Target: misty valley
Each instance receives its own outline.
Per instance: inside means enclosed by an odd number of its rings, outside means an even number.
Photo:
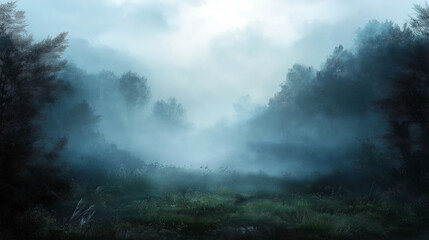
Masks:
[[[239,35],[234,35],[249,10],[244,3],[255,4],[256,13],[248,18],[267,17],[254,1],[240,2],[238,10],[210,8],[212,1],[195,1],[183,6],[174,1],[107,1],[101,4],[90,0],[87,8],[106,4],[119,12],[118,21],[127,14],[135,17],[141,15],[154,26],[131,31],[151,32],[149,37],[142,33],[142,39],[155,39],[157,51],[167,56],[153,61],[172,61],[178,64],[142,68],[127,53],[96,46],[97,39],[93,45],[73,40],[73,34],[87,34],[84,24],[98,24],[97,20],[80,19],[72,14],[60,19],[72,24],[58,27],[65,33],[40,37],[42,30],[32,35],[33,25],[56,32],[42,25],[43,21],[55,22],[56,11],[63,3],[50,3],[51,9],[43,10],[47,16],[34,18],[30,1],[0,2],[0,239],[145,239],[195,239],[376,240],[429,239],[429,5],[411,5],[404,24],[388,20],[365,19],[366,23],[354,30],[353,43],[345,45],[338,39],[318,67],[300,63],[277,65],[285,77],[275,78],[276,89],[267,96],[253,90],[243,95],[230,91],[256,84],[255,90],[271,84],[270,79],[255,83],[249,75],[255,71],[265,73],[274,69],[266,59],[257,57],[257,67],[249,59],[229,53],[228,49],[256,56],[262,51],[263,39],[274,38],[285,42],[276,31],[257,31],[250,27]],[[158,38],[160,34],[177,33],[182,25],[194,30],[202,23],[207,36],[215,36],[209,42],[214,45],[213,56],[208,60],[206,51],[197,56],[190,50],[202,48],[203,35],[195,34],[195,39],[188,38],[191,47],[181,43],[183,37]],[[143,6],[162,9],[166,19],[148,11],[133,15],[133,10]],[[276,62],[285,57],[297,62],[302,59],[293,54],[275,57],[278,45],[267,50]],[[171,12],[183,11],[188,15],[196,14],[191,9],[198,9],[197,16],[201,22],[184,20]],[[214,80],[209,75],[223,74],[239,79],[240,71],[229,73],[244,66],[243,79]],[[322,1],[311,1],[296,9],[311,9]],[[216,36],[228,23],[226,39]],[[101,35],[120,42],[119,33]],[[204,17],[215,18],[214,12],[223,14],[212,24]],[[131,40],[120,44],[140,50]],[[276,25],[282,18],[273,17],[267,24]],[[178,56],[168,45],[179,45]],[[119,28],[126,30],[138,23],[130,23]],[[275,11],[278,1],[273,1],[269,11]],[[294,1],[285,1],[287,7],[299,4]],[[183,67],[190,61],[200,66]],[[74,10],[71,0],[64,8]],[[310,53],[298,44],[304,55]],[[201,77],[198,83],[188,80]],[[336,34],[347,31],[339,27]],[[244,64],[234,66],[234,60]],[[231,44],[233,38],[240,44]],[[142,40],[140,45],[151,44]]]

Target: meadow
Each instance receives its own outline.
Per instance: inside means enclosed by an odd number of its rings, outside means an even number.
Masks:
[[[44,239],[298,239],[322,240],[375,239],[424,239],[429,220],[429,196],[409,197],[391,192],[379,192],[375,189],[368,194],[361,194],[350,191],[338,185],[321,184],[318,180],[308,181],[305,185],[284,177],[271,177],[264,174],[241,174],[229,172],[193,172],[172,167],[153,166],[149,172],[144,170],[108,175],[101,181],[85,181],[75,185],[69,197],[60,201],[52,208],[35,207],[21,216],[24,235],[31,238]],[[3,232],[1,236],[7,239],[7,232]]]

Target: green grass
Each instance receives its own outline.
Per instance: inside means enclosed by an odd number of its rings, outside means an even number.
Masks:
[[[134,178],[110,182],[96,191],[91,188],[75,188],[73,195],[53,209],[36,208],[25,215],[26,223],[33,228],[32,238],[37,239],[292,239],[326,240],[381,239],[389,239],[393,236],[410,236],[428,228],[428,207],[426,198],[419,199],[411,203],[405,203],[392,200],[376,200],[365,197],[334,195],[325,196],[309,194],[295,194],[283,192],[239,191],[223,187],[212,190],[200,191],[188,189],[187,191],[164,191],[155,189],[146,178]],[[92,220],[81,227],[77,222],[67,222],[81,196],[85,198],[87,205],[94,204],[97,210]]]

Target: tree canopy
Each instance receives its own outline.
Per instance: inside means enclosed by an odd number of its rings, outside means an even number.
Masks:
[[[66,85],[57,77],[57,73],[62,69],[66,62],[60,58],[67,45],[66,38],[67,33],[62,33],[53,38],[49,37],[39,42],[35,42],[25,29],[26,26],[24,12],[16,10],[15,2],[0,4],[0,141],[0,185],[8,185],[10,189],[27,189],[29,194],[36,192],[40,193],[50,185],[50,181],[55,181],[55,170],[53,166],[51,154],[46,153],[47,150],[42,148],[42,130],[40,126],[40,120],[44,109],[46,105],[55,101],[66,89]],[[53,147],[53,152],[58,152],[60,146],[64,146],[65,139],[60,139],[58,144]],[[27,183],[21,175],[26,171]],[[32,201],[37,201],[39,196],[35,194]],[[0,193],[14,195],[15,190],[10,193]],[[47,160],[51,162],[48,164],[42,164]],[[30,180],[37,177],[40,181]],[[18,199],[12,198],[6,198],[14,201]]]
[[[143,77],[141,77],[136,73],[130,71],[122,75],[119,81],[119,87],[120,91],[128,106],[145,106],[149,102],[151,94],[150,91],[150,87],[148,86],[147,79]]]

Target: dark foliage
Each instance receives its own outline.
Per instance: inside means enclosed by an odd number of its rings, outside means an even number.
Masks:
[[[147,83],[147,78],[141,77],[135,73],[130,71],[122,75],[119,81],[119,88],[126,102],[129,107],[133,106],[143,106],[147,104],[150,98],[150,89]]]
[[[15,2],[0,5],[0,149],[0,186],[1,224],[5,224],[4,219],[12,223],[15,210],[21,210],[35,203],[47,202],[58,197],[59,193],[68,189],[67,182],[59,177],[59,170],[55,162],[59,153],[64,147],[67,141],[65,137],[51,143],[52,147],[44,142],[40,124],[46,105],[52,103],[67,90],[67,85],[58,79],[56,74],[61,70],[65,63],[60,57],[66,47],[65,32],[54,38],[47,38],[40,42],[35,43],[30,35],[26,34],[25,27],[24,12],[15,10]]]
[[[361,239],[390,237],[398,231],[410,232],[427,228],[427,208],[429,184],[429,7],[415,6],[417,16],[410,19],[410,26],[400,27],[389,21],[384,22],[372,21],[357,33],[355,48],[347,50],[340,44],[318,70],[297,64],[290,69],[280,91],[271,98],[267,107],[230,128],[215,128],[211,131],[222,130],[222,141],[235,134],[248,153],[233,156],[261,160],[265,163],[280,162],[279,167],[296,161],[300,167],[319,171],[311,174],[278,177],[265,174],[244,174],[221,168],[219,173],[201,165],[200,172],[154,164],[147,164],[127,151],[119,149],[104,136],[108,131],[122,146],[137,140],[128,133],[138,130],[152,138],[150,147],[177,153],[178,162],[180,149],[167,149],[170,145],[155,141],[159,130],[159,139],[183,141],[177,129],[186,129],[185,108],[174,98],[155,102],[150,117],[138,111],[149,103],[151,92],[146,79],[130,71],[119,77],[107,70],[97,74],[89,74],[71,65],[66,65],[60,56],[66,47],[66,33],[35,43],[25,31],[24,13],[15,10],[15,3],[0,4],[0,155],[0,236],[28,237],[32,234],[52,238],[37,231],[40,226],[50,228],[47,232],[70,238],[108,236],[112,238],[148,237],[204,236],[208,234],[220,238],[275,239],[282,235],[294,239]],[[35,206],[39,203],[46,206],[57,198],[68,204],[84,196],[95,204],[88,207],[80,201],[69,219],[62,222],[45,211]],[[234,106],[238,112],[251,113],[249,97]],[[96,209],[100,209],[100,220],[91,226]],[[64,197],[72,182],[74,196]],[[69,207],[63,207],[58,214],[66,218]],[[234,134],[224,134],[233,128]]]
[[[296,64],[290,69],[286,80],[281,86],[281,90],[270,100],[268,111],[252,123],[255,129],[262,128],[273,132],[276,128],[281,135],[282,143],[275,143],[280,140],[271,138],[268,145],[266,140],[252,143],[252,150],[261,155],[261,149],[269,149],[263,153],[286,161],[296,159],[302,162],[309,162],[313,165],[320,164],[319,169],[327,165],[347,172],[354,159],[365,162],[365,169],[356,175],[367,176],[371,172],[372,179],[387,188],[386,179],[391,179],[391,188],[399,183],[392,180],[392,175],[409,183],[409,189],[422,193],[429,191],[429,77],[429,41],[427,31],[429,24],[427,19],[429,7],[416,6],[417,16],[411,19],[411,28],[404,24],[402,28],[389,21],[384,22],[372,21],[358,31],[355,49],[347,50],[338,45],[317,73],[311,68]],[[371,153],[363,158],[362,152],[371,148],[373,152],[381,152],[376,157]],[[380,182],[373,178],[378,174],[385,179]],[[274,151],[279,146],[283,146],[281,151]],[[341,154],[347,147],[351,150]],[[382,167],[376,163],[383,162]]]
[[[157,101],[154,105],[152,112],[153,116],[159,121],[168,125],[173,126],[182,126],[185,122],[185,110],[183,106],[174,98],[171,98],[166,101],[162,100]]]

